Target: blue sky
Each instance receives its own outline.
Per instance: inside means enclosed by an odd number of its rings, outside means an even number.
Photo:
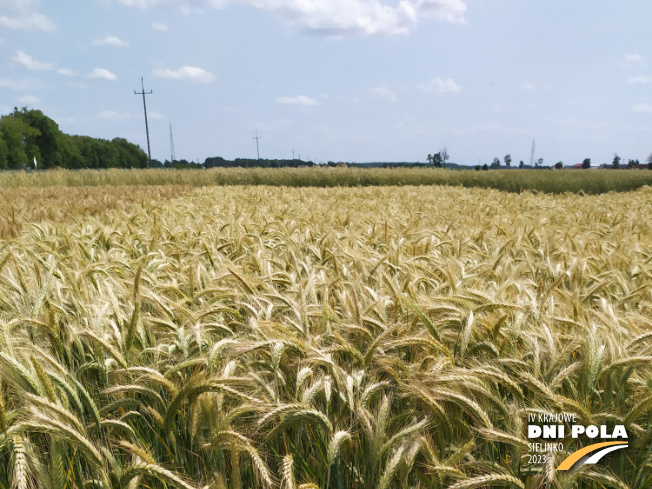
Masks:
[[[143,75],[146,89],[155,92],[147,100],[153,158],[170,159],[169,124],[173,126],[176,157],[203,162],[207,156],[256,157],[255,132],[261,136],[260,151],[262,158],[291,158],[293,154],[315,161],[425,161],[427,155],[446,147],[452,161],[472,166],[511,154],[514,162],[529,162],[532,140],[536,138],[536,156],[547,164],[580,162],[588,156],[594,164],[610,162],[615,151],[623,158],[645,160],[652,152],[652,3],[648,0],[550,0],[207,0],[0,0],[0,113],[7,114],[14,106],[36,108],[57,121],[64,132],[110,139],[119,135],[146,148],[142,98],[134,94]]]

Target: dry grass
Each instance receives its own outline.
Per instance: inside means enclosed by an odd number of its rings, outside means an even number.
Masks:
[[[396,187],[341,189],[299,189],[263,187],[205,187],[169,200],[141,202],[104,212],[78,214],[56,222],[48,218],[0,244],[0,486],[75,487],[173,487],[468,488],[490,487],[559,488],[648,487],[651,479],[649,418],[652,413],[652,251],[651,189],[599,196],[517,194],[446,187]],[[630,437],[628,451],[613,455],[594,468],[559,476],[547,465],[529,466],[524,448],[527,412],[574,412],[582,422],[626,424]]]

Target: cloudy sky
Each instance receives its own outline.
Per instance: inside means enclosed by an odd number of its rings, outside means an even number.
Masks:
[[[570,165],[590,156],[593,163],[610,162],[615,151],[622,157],[644,160],[652,153],[652,2],[648,0],[549,0],[85,0],[0,0],[0,113],[7,114],[14,106],[36,108],[56,120],[65,132],[103,138],[124,137],[146,149],[142,97],[135,95],[144,76],[149,119],[153,158],[170,159],[169,127],[172,123],[177,158],[203,162],[207,156],[256,157],[255,133],[259,135],[262,158],[291,158],[293,154],[315,161],[421,161],[446,146],[452,161],[473,166],[510,153],[514,161],[529,161],[532,142],[536,138],[536,156],[549,165],[561,160]]]

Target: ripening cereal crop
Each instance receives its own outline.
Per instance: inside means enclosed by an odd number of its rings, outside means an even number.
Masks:
[[[52,170],[27,173],[23,171],[0,172],[0,187],[13,188],[64,186],[95,186],[154,185],[163,186],[260,185],[302,187],[329,187],[446,185],[473,188],[492,188],[512,192],[535,191],[558,194],[571,192],[595,195],[611,191],[621,192],[634,190],[652,184],[652,171],[642,170],[617,171],[613,170],[511,170],[476,171],[472,170],[457,171],[429,168],[333,168],[316,167],[312,168],[218,168],[188,171],[153,169],[67,170]]]
[[[245,186],[199,187],[4,189],[0,223],[0,488],[321,488],[325,489],[372,488],[643,488],[652,485],[652,190],[648,187],[626,193],[597,195],[509,193],[489,189],[430,186],[339,188]],[[585,442],[568,436],[533,460],[527,424],[541,413],[566,414],[582,425],[624,426],[629,447],[573,471],[556,471],[557,465]]]

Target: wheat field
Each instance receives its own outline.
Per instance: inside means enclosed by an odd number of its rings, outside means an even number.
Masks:
[[[1,189],[0,244],[0,488],[278,488],[282,489],[409,488],[643,488],[652,486],[652,188],[592,196],[519,193],[452,187],[303,188],[234,186],[170,187],[122,187]],[[584,424],[625,425],[630,449],[568,473],[553,470],[577,445],[567,439],[565,452],[549,453],[545,464],[528,464],[527,414],[544,412],[571,413]]]
[[[501,170],[481,171],[467,170],[459,171],[437,168],[333,168],[316,167],[312,168],[215,168],[203,170],[173,170],[169,169],[51,170],[34,172],[16,171],[0,172],[0,188],[21,188],[63,186],[70,187],[93,186],[147,186],[202,186],[259,185],[299,187],[412,186],[427,186],[438,185],[461,186],[469,188],[490,188],[517,193],[532,191],[559,194],[569,192],[595,195],[612,191],[620,192],[633,190],[652,185],[652,171],[642,170],[557,170],[553,171],[537,170]]]

